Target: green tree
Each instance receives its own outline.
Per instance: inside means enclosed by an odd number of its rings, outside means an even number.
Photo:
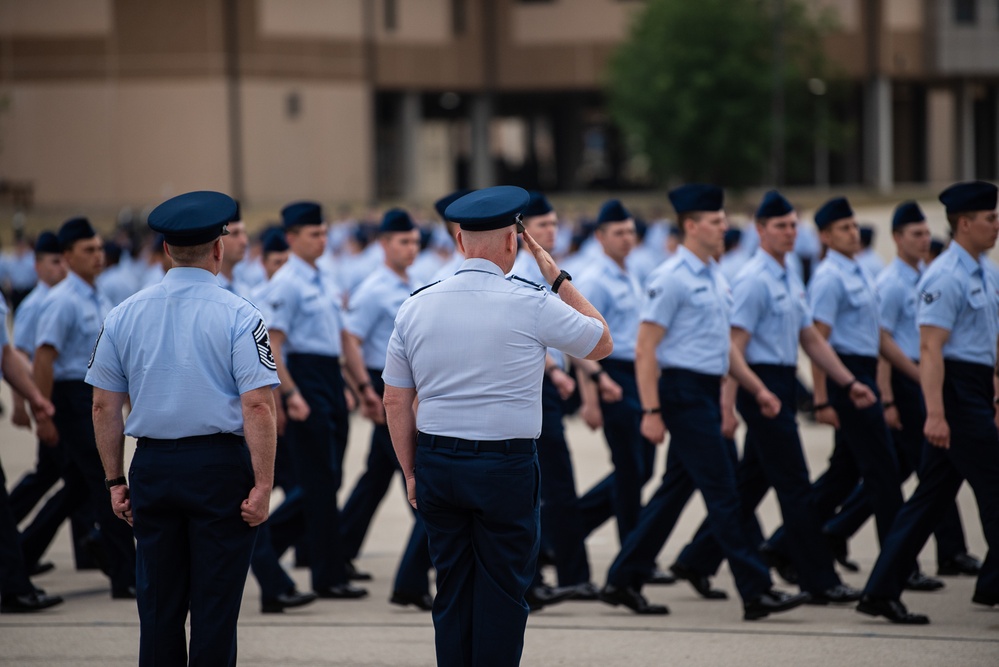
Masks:
[[[809,14],[798,0],[650,0],[634,21],[629,39],[620,46],[610,61],[607,89],[611,114],[630,142],[631,149],[647,157],[654,173],[661,179],[703,180],[735,187],[762,184],[770,173],[771,145],[774,130],[773,95],[780,71],[785,100],[784,145],[797,149],[786,153],[788,180],[802,182],[801,169],[811,173],[812,148],[816,140],[815,101],[808,90],[808,79],[828,79],[821,38],[829,22]],[[776,47],[775,7],[783,7],[780,17],[782,50]],[[837,128],[827,127],[826,137],[838,135]],[[782,67],[774,67],[779,57]]]

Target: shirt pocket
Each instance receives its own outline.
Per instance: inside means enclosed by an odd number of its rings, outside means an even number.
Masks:
[[[984,287],[978,286],[976,287],[971,287],[968,292],[967,301],[970,308],[977,310],[981,309],[987,304],[987,299]]]

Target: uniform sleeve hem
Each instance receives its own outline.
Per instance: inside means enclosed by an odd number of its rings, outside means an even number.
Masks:
[[[86,383],[94,387],[107,391],[122,393],[127,393],[128,389],[127,384],[115,385],[116,384],[88,376],[84,379]]]
[[[382,377],[384,384],[399,388],[415,388],[415,383],[411,380],[398,377],[399,376],[388,375],[383,372]]]

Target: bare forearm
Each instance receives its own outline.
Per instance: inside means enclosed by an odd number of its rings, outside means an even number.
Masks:
[[[124,421],[122,415],[122,403],[112,395],[107,396],[106,400],[100,396],[103,390],[95,390],[95,398],[92,409],[92,415],[97,446],[104,470],[106,479],[113,479],[124,475]]]
[[[919,370],[920,374],[920,381],[928,416],[944,417],[944,410],[942,394],[944,375],[944,365],[941,353],[922,347]]]
[[[754,396],[766,388],[758,376],[750,369],[740,349],[734,343],[730,345],[730,367],[729,374],[741,387]]]
[[[274,463],[276,447],[276,414],[272,393],[265,389],[255,397],[253,401],[243,401],[244,435],[250,454],[254,474],[255,486],[269,490],[273,487]]]
[[[832,378],[837,384],[844,386],[854,379],[853,375],[842,362],[827,341],[813,329],[807,329],[810,333],[803,333],[801,339],[802,347],[812,363],[814,377],[816,365],[822,373]],[[823,382],[822,392],[824,403],[825,387]]]
[[[904,354],[892,337],[886,331],[881,331],[880,354],[896,369],[905,374],[915,381],[919,381],[920,375],[918,366]]]
[[[47,399],[51,399],[54,380],[54,371],[53,364],[57,355],[53,347],[47,346],[43,346],[37,349],[33,371],[34,382],[41,394]]]
[[[346,378],[351,387],[356,393],[360,394],[362,386],[370,384],[370,378],[364,362],[360,340],[347,332],[342,332],[342,346],[344,353],[344,366]]]
[[[294,392],[297,388],[285,363],[283,351],[283,345],[286,339],[284,332],[271,330],[269,336],[273,355],[280,384],[279,390],[282,395],[287,395]]]
[[[393,446],[401,468],[405,477],[410,477],[414,476],[416,443],[417,435],[416,418],[414,406],[415,391],[386,386],[384,401],[387,422]]]
[[[4,377],[14,390],[14,400],[23,402],[27,398],[29,402],[36,403],[41,398],[41,394],[34,381],[31,368],[25,357],[8,345],[2,351],[2,371]]]
[[[559,295],[564,303],[586,316],[597,319],[602,325],[603,329],[601,337],[588,359],[601,359],[610,354],[613,349],[613,342],[608,325],[600,313],[582,294],[570,281],[563,281],[559,291]]]

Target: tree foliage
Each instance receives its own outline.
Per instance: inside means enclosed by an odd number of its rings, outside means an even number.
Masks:
[[[735,187],[764,183],[769,170],[773,124],[772,102],[775,85],[775,60],[780,56],[775,37],[775,7],[784,7],[780,16],[783,51],[781,73],[785,95],[785,146],[797,148],[787,152],[787,171],[811,168],[811,150],[816,138],[815,99],[808,91],[808,79],[828,79],[821,43],[825,21],[807,13],[799,0],[652,0],[637,14],[629,37],[612,56],[607,87],[611,114],[635,150],[647,156],[652,169],[659,178],[708,181]]]

